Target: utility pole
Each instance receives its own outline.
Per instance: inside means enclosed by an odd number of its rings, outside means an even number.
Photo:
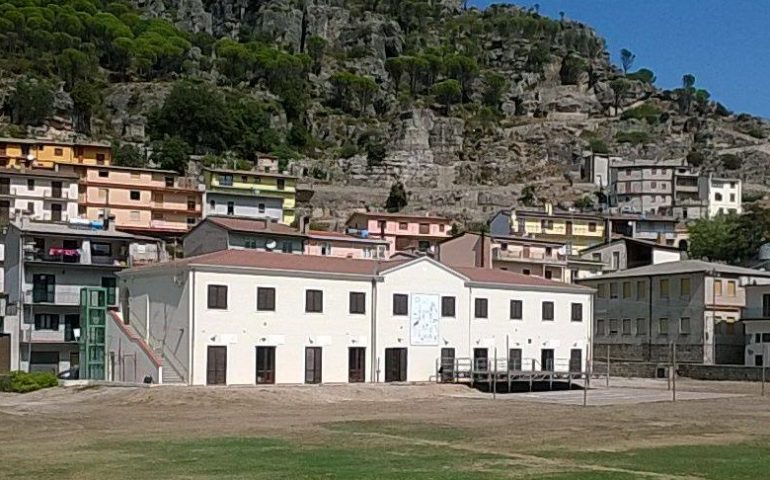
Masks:
[[[607,345],[606,369],[606,387],[610,387],[610,366],[611,368],[610,361],[610,345]]]

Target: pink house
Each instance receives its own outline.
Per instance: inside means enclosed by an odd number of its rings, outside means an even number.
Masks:
[[[305,255],[314,255],[361,259],[389,259],[389,245],[387,241],[376,238],[367,238],[345,233],[313,230],[309,230],[306,234],[307,238],[305,245]]]
[[[437,244],[451,236],[450,232],[452,224],[451,220],[447,218],[427,215],[423,216],[392,213],[357,212],[351,215],[346,223],[349,232],[355,231],[372,238],[387,240],[391,254],[397,251],[415,251],[427,253],[433,253]]]

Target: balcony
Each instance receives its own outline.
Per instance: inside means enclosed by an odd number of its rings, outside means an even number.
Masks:
[[[6,189],[0,189],[0,195],[11,195],[17,197],[37,197],[44,198],[45,201],[69,200],[72,196],[72,201],[77,199],[71,195],[69,190],[63,189],[55,193],[49,188],[39,188],[31,190],[24,188],[16,187],[18,188],[10,188],[10,191]]]
[[[54,264],[63,264],[75,266],[92,266],[114,268],[123,268],[129,266],[130,260],[128,256],[84,256],[81,249],[50,248],[46,251],[37,251],[25,252],[25,262],[29,263]]]
[[[56,286],[53,291],[47,290],[43,287],[35,288],[34,286],[31,291],[25,292],[24,298],[24,302],[29,305],[39,305],[74,306],[79,306],[80,302],[80,291],[81,287],[71,286]]]
[[[493,252],[493,259],[501,261],[508,261],[524,263],[555,264],[566,264],[567,256],[560,253],[553,253],[550,255],[546,255],[545,252],[526,252],[515,250],[507,250],[495,249]]]
[[[34,324],[25,324],[22,330],[22,343],[37,343],[41,344],[64,343],[77,343],[78,339],[75,334],[75,328],[79,328],[79,326],[71,326],[60,323],[57,329],[36,329]]]

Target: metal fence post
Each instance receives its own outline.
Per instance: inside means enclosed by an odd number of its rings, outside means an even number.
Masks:
[[[610,370],[611,366],[610,361],[610,345],[607,345],[607,351],[606,372],[606,387],[610,387]]]

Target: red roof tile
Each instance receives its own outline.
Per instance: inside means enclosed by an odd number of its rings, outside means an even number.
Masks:
[[[273,222],[267,219],[254,219],[238,217],[222,217],[212,216],[205,219],[228,230],[244,232],[269,232],[286,235],[293,235],[302,236],[302,234],[296,229],[281,223]]]
[[[417,221],[422,220],[434,221],[442,223],[450,223],[451,221],[449,218],[431,215],[410,214],[400,213],[378,212],[353,212],[348,219],[346,223],[350,223],[351,219],[357,216],[362,216],[366,218],[394,218]]]
[[[553,287],[568,288],[573,288],[577,290],[584,290],[582,286],[552,280],[539,277],[521,274],[497,269],[465,267],[452,267],[452,269],[474,282],[482,283],[497,284]]]

